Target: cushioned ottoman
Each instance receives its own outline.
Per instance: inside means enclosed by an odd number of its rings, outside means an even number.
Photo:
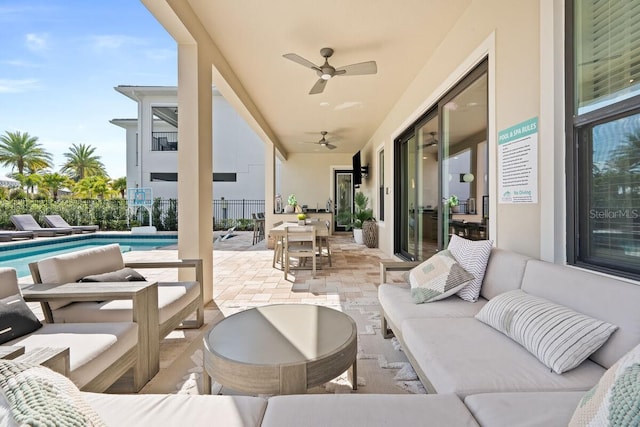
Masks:
[[[139,427],[148,426],[210,426],[249,427],[260,426],[267,403],[265,399],[256,397],[238,396],[167,395],[117,395],[86,393],[82,393],[83,397],[100,416],[105,423],[110,426],[135,426]]]
[[[484,427],[502,427],[507,426],[530,427],[566,427],[574,412],[580,399],[584,396],[585,392],[531,392],[527,393],[487,393],[474,395],[466,397],[464,401],[467,407],[479,423]]]
[[[278,396],[269,399],[262,426],[265,427],[300,426],[311,427],[322,427],[383,426],[452,426],[461,427],[478,425],[460,399],[453,395],[407,395],[344,394],[340,395],[300,395]]]

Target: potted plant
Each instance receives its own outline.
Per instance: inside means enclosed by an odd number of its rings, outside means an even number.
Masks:
[[[353,213],[349,212],[345,212],[339,216],[339,220],[344,223],[346,230],[353,229],[355,242],[359,244],[364,244],[363,233],[363,226],[365,222],[373,220],[373,209],[367,208],[368,202],[368,198],[361,192],[357,192],[354,198],[355,208]]]
[[[297,213],[297,217],[299,225],[305,225],[306,216],[307,215],[303,213],[299,213],[298,215]]]
[[[457,213],[459,209],[459,200],[457,196],[456,195],[452,195],[446,200],[446,204],[449,206],[452,213]]]
[[[288,203],[286,208],[285,209],[285,213],[294,213],[296,209],[297,205],[297,199],[295,195],[296,194],[291,194],[288,196],[287,203]]]

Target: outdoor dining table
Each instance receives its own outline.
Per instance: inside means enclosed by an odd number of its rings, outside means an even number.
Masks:
[[[325,238],[329,236],[329,229],[324,221],[309,221],[307,220],[304,225],[300,224],[298,221],[290,222],[284,222],[277,226],[270,229],[269,234],[275,239],[273,240],[277,242],[285,236],[287,227],[294,227],[313,226],[316,230],[316,236],[321,238]],[[318,246],[320,255],[322,253],[322,245],[320,244]],[[276,255],[277,251],[274,251],[274,262]],[[329,250],[327,250],[327,256],[329,256]],[[320,243],[322,239],[319,239]]]

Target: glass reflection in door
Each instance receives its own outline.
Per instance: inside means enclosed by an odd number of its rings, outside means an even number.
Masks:
[[[346,218],[350,218],[350,214],[352,214],[354,202],[353,201],[354,194],[353,181],[353,171],[336,170],[334,174],[334,180],[335,186],[334,190],[335,204],[335,220],[334,229],[337,231],[345,231],[349,222]]]

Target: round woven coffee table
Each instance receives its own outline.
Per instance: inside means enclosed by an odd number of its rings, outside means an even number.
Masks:
[[[357,389],[357,328],[352,318],[341,312],[326,307],[302,304],[283,304],[252,308],[227,317],[214,326],[204,337],[205,392],[209,393],[211,377],[221,384],[234,390],[256,394],[301,394],[338,376],[348,370],[353,389]]]

